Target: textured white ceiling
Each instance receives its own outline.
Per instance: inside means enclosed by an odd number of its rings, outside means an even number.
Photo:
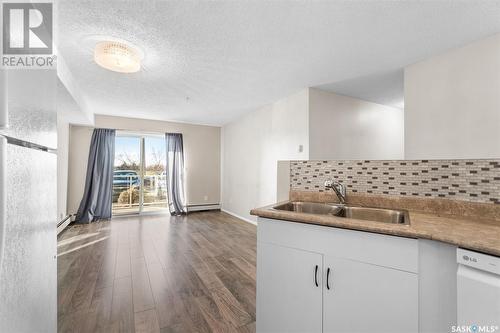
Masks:
[[[245,112],[276,100],[305,87],[345,81],[377,73],[389,72],[448,49],[500,32],[500,1],[233,1],[202,2],[194,1],[62,1],[57,2],[58,18],[58,48],[85,100],[85,107],[94,113],[220,125],[236,118]],[[140,47],[145,54],[143,71],[135,74],[122,74],[106,71],[93,63],[94,44],[107,36],[126,40]]]
[[[333,92],[344,95],[398,108],[404,108],[404,69],[400,69],[391,71],[373,74],[318,86],[316,88]]]

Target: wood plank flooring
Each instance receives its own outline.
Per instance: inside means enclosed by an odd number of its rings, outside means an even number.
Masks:
[[[180,217],[171,217],[167,215],[123,217],[87,225],[73,225],[66,230],[58,237],[58,332],[255,332],[256,227],[222,212],[200,212]]]

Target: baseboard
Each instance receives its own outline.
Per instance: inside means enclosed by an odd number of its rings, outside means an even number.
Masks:
[[[256,225],[257,225],[257,222],[241,216],[237,214],[225,209],[221,209],[221,211],[222,211],[239,219],[251,224]]]
[[[217,210],[221,209],[221,208],[220,204],[199,204],[195,205],[187,205],[187,211],[190,212],[200,211],[213,210]]]
[[[63,231],[72,221],[73,217],[72,215],[67,215],[64,219],[59,222],[57,226],[57,235]]]

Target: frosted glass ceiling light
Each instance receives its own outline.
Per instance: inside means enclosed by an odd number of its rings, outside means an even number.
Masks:
[[[141,67],[141,57],[139,51],[123,43],[112,41],[104,41],[96,44],[94,54],[94,59],[97,64],[106,69],[117,72],[124,73],[131,73],[138,72]]]

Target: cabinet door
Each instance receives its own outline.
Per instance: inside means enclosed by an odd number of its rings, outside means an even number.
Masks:
[[[358,333],[365,332],[394,332],[398,333],[418,331],[418,278],[416,274],[390,268],[344,259],[325,256],[324,309],[324,332],[354,332]]]
[[[322,327],[322,255],[310,252],[264,243],[257,243],[257,332],[322,332]]]

